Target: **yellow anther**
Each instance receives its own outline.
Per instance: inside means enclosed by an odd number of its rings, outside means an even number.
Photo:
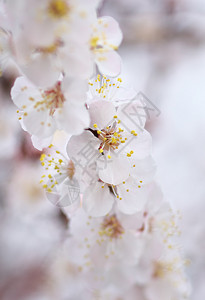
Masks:
[[[131,154],[127,153],[127,157],[131,157]]]
[[[61,154],[60,153],[57,149],[56,152],[57,154]]]
[[[44,154],[41,154],[40,160],[41,162],[44,161],[44,160],[46,156],[46,154],[42,153]]]
[[[66,1],[64,0],[52,0],[50,3],[49,7],[48,8],[48,13],[49,13],[51,17],[56,18],[61,18],[65,17],[68,13],[69,11],[69,7]]]
[[[125,190],[128,192],[129,192],[129,189]]]
[[[131,156],[134,152],[132,149],[130,152]]]
[[[48,176],[48,178],[50,178],[51,180],[52,177],[50,173]]]
[[[140,184],[139,186],[138,184],[138,188],[141,188]]]
[[[96,48],[98,44],[99,38],[98,36],[94,36],[96,37],[92,37],[90,41],[90,44],[92,48]],[[100,80],[99,78],[98,80]],[[97,80],[96,81],[97,83]]]
[[[114,115],[113,118],[118,118],[117,115]]]
[[[103,153],[103,149],[99,149],[99,152],[102,153]]]
[[[49,148],[52,148],[53,146],[53,144],[51,144],[50,143]]]
[[[106,156],[109,158],[107,159],[111,159],[111,155]]]
[[[97,133],[100,134],[103,132],[99,130],[98,129]]]
[[[103,188],[104,188],[104,186],[100,186]]]
[[[96,128],[98,127],[97,124],[93,124],[93,127]]]

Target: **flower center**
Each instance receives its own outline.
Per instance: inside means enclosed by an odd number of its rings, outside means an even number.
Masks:
[[[120,132],[117,127],[116,122],[114,122],[112,126],[110,126],[105,129],[101,130],[101,131],[98,136],[98,137],[100,140],[101,141],[99,149],[106,150],[108,151],[112,149],[113,150],[118,149],[119,144],[120,146],[120,141],[122,140],[122,136]]]
[[[113,215],[111,216],[105,217],[105,218],[101,226],[101,231],[99,231],[99,234],[102,236],[106,236],[112,238],[119,238],[124,232],[122,225],[120,223],[115,215]]]
[[[59,19],[64,17],[68,14],[69,10],[69,7],[66,1],[64,0],[52,0],[49,5],[48,10],[50,16],[54,18]]]
[[[57,108],[62,108],[64,101],[65,103],[65,98],[62,92],[61,87],[61,83],[60,81],[54,86],[55,87],[51,89],[43,92],[42,95],[43,100],[36,102],[35,106],[33,107],[35,108],[39,111],[47,109],[48,111],[49,109],[49,115],[52,117]]]
[[[127,138],[123,136],[124,129],[120,128],[117,124],[120,122],[118,121],[114,121],[112,124],[101,130],[98,128],[97,124],[93,124],[93,127],[97,129],[97,136],[100,141],[100,145],[98,149],[101,154],[104,154],[104,151],[107,151],[108,153],[107,157],[110,159],[111,157],[111,151],[118,149],[119,145],[126,142]],[[117,118],[117,116],[113,116],[114,120],[118,119]]]
[[[108,100],[112,100],[115,96],[118,89],[119,89],[122,82],[122,80],[121,78],[117,78],[115,79],[106,77],[106,76],[98,74],[96,78],[89,81],[89,91],[93,98],[94,97],[96,96]],[[97,44],[97,40],[93,40],[93,45],[96,41]]]

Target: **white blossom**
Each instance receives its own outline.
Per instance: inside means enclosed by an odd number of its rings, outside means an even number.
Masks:
[[[85,104],[85,96],[86,86],[84,81],[71,79],[65,77],[57,82],[54,86],[47,90],[43,90],[35,86],[24,77],[18,77],[11,91],[11,96],[14,102],[19,108],[18,112],[22,127],[32,135],[42,139],[52,137],[56,129],[63,129],[67,132],[73,134],[77,134],[81,133],[83,129],[87,127],[89,123],[89,116]],[[50,141],[48,140],[48,145]]]

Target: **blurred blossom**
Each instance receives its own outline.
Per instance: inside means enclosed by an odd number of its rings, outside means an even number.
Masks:
[[[187,300],[190,293],[193,300],[204,299],[205,256],[203,251],[205,234],[204,210],[205,138],[205,94],[204,89],[205,67],[205,0],[94,0],[70,0],[16,1],[7,0],[1,1],[0,36],[0,146],[0,299],[5,300],[163,300]],[[130,115],[126,117],[127,112],[133,114],[132,107],[143,118],[133,125]],[[117,154],[118,148],[133,137],[137,139]],[[156,110],[148,116],[146,112],[149,102]],[[151,135],[153,139],[153,156],[156,162],[151,157]],[[155,177],[164,192],[151,180]],[[94,76],[98,71],[104,74]],[[77,193],[72,197],[74,188]]]

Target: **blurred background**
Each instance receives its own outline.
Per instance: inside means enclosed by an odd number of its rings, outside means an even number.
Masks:
[[[165,198],[172,203],[173,207],[181,212],[181,242],[186,258],[191,260],[187,270],[193,286],[192,300],[205,300],[205,287],[204,283],[205,273],[205,180],[205,0],[104,0],[100,8],[99,15],[108,15],[113,17],[118,21],[125,37],[119,51],[123,61],[122,74],[122,80],[134,86],[136,90],[144,93],[157,109],[153,110],[148,118],[147,127],[153,138],[153,155],[158,165],[157,179],[162,188]],[[42,172],[39,161],[40,153],[32,147],[29,135],[20,128],[15,107],[9,98],[9,91],[17,75],[10,63],[0,79],[0,204],[0,300],[31,300],[56,299],[52,284],[53,280],[50,269],[51,262],[56,259],[56,254],[66,234],[66,221],[65,217],[58,208],[51,205],[44,197],[39,181]],[[46,299],[48,291],[52,294]]]

